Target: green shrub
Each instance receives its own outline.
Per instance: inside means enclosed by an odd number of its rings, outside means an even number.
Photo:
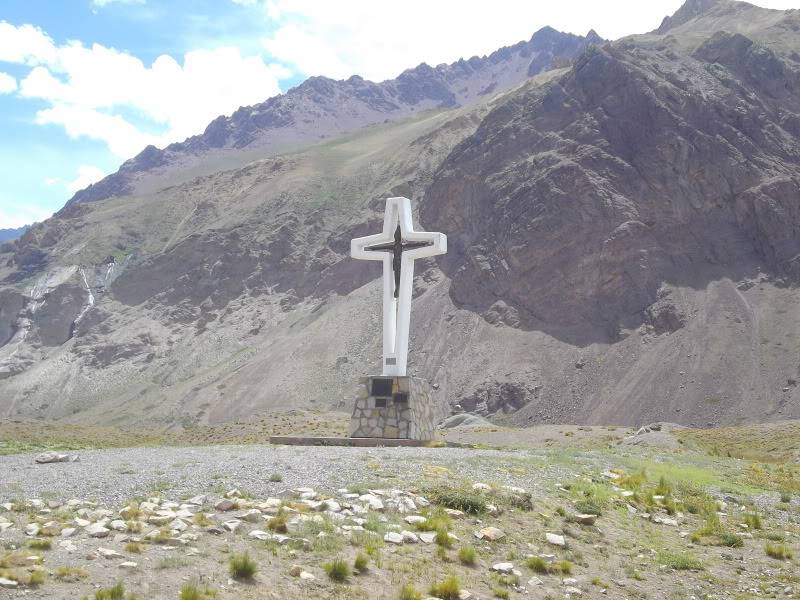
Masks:
[[[473,566],[476,561],[476,552],[474,547],[468,545],[460,547],[458,554],[458,558],[461,563],[468,566]]]
[[[658,553],[658,562],[676,570],[702,570],[703,568],[702,564],[699,559],[687,553],[679,552],[675,553],[663,551]]]
[[[52,544],[51,540],[47,539],[34,539],[29,541],[28,545],[31,549],[42,550],[49,550],[52,548]]]
[[[783,544],[771,543],[767,543],[765,550],[766,553],[769,557],[780,560],[791,559],[793,555],[790,549],[787,545]]]
[[[548,573],[548,565],[546,561],[542,558],[538,556],[529,556],[525,562],[526,566],[535,572],[540,574],[544,574]]]
[[[354,570],[359,573],[365,573],[368,569],[369,558],[365,553],[359,552],[355,557],[353,566]]]
[[[323,564],[323,568],[331,580],[337,582],[343,582],[347,581],[351,574],[350,568],[347,562],[340,558],[337,558],[330,562]]]
[[[398,595],[398,600],[422,600],[422,594],[411,584],[405,584],[401,589]]]
[[[759,514],[754,512],[745,515],[744,521],[750,529],[762,529],[762,522],[761,518]]]
[[[269,478],[269,481],[274,483],[278,483],[283,481],[283,477],[282,474],[278,473],[272,473]]]
[[[449,534],[447,530],[442,528],[437,530],[435,536],[435,543],[439,546],[443,548],[450,548],[452,545],[452,539]]]
[[[210,600],[217,597],[217,592],[207,586],[201,589],[195,582],[185,583],[181,588],[179,598],[178,600]]]
[[[246,552],[242,554],[233,554],[229,560],[229,572],[234,579],[247,580],[252,578],[255,574],[257,570],[257,564],[248,556],[250,555]]]
[[[498,587],[494,587],[492,590],[496,598],[501,598],[499,599],[507,600],[510,598],[510,594],[507,589]]]
[[[118,582],[117,584],[110,588],[99,590],[94,593],[94,600],[123,600],[125,593],[124,583]]]
[[[426,494],[432,502],[442,506],[472,514],[480,514],[486,511],[486,501],[483,495],[469,488],[463,487],[458,487],[440,486],[426,490]]]
[[[787,492],[782,492],[780,496],[780,501],[783,503],[790,503],[792,498],[791,494]]]
[[[280,511],[277,515],[271,518],[267,522],[267,526],[269,529],[278,533],[287,533],[288,529],[287,525],[288,519],[286,512]]]
[[[40,570],[36,570],[31,572],[29,577],[28,584],[30,586],[38,586],[44,584],[46,577],[46,573]]]
[[[739,535],[728,532],[723,532],[719,537],[719,545],[729,547],[736,547],[734,548],[742,547],[744,544],[743,538]]]
[[[442,600],[459,600],[460,588],[460,583],[456,576],[452,575],[445,578],[442,582],[434,583],[429,590],[431,595]]]
[[[672,488],[663,475],[660,477],[659,482],[654,491],[654,494],[666,497],[672,495]]]

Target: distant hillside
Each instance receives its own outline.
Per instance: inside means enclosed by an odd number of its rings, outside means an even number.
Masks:
[[[19,237],[29,229],[31,225],[27,225],[22,227],[14,229],[0,229],[0,242],[4,242],[13,240]]]

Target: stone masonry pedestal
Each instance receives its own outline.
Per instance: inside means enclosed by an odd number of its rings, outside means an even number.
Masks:
[[[425,381],[407,376],[372,376],[361,378],[350,425],[350,438],[372,438],[409,439],[426,441],[434,439],[434,415],[431,388]]]

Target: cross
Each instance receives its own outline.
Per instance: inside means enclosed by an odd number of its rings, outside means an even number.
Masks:
[[[443,254],[447,252],[447,238],[443,233],[414,231],[410,200],[403,197],[387,198],[382,233],[351,240],[351,256],[356,259],[383,261],[383,376],[405,376],[406,372],[414,264],[416,259]]]

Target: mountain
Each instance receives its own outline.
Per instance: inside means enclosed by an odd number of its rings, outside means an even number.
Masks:
[[[592,30],[584,37],[567,34],[545,27],[535,33],[529,41],[502,48],[489,55],[432,67],[424,63],[399,75],[396,79],[375,83],[355,75],[344,82],[322,77],[312,77],[286,93],[256,105],[238,109],[229,117],[221,116],[211,122],[202,134],[171,145],[162,150],[149,146],[134,158],[124,163],[119,171],[75,194],[66,206],[85,201],[93,201],[155,189],[167,182],[171,184],[242,162],[243,157],[258,158],[266,155],[289,151],[377,123],[405,118],[428,110],[468,105],[486,96],[509,88],[561,61],[568,61],[588,45],[601,43],[602,39]],[[165,171],[169,176],[160,178],[153,175]]]
[[[26,226],[28,225],[18,228],[0,229],[0,242],[3,242],[13,240],[21,236],[30,226]]]
[[[447,232],[449,254],[416,266],[410,370],[435,382],[439,416],[466,409],[501,423],[639,423],[659,420],[699,425],[776,420],[800,416],[798,315],[800,80],[800,11],[771,11],[735,1],[689,2],[655,31],[609,43],[542,30],[527,41],[485,57],[433,68],[422,66],[384,83],[313,79],[277,98],[214,121],[204,134],[163,150],[148,149],[110,177],[77,194],[61,212],[0,250],[0,416],[88,422],[181,425],[216,423],[294,408],[349,411],[358,376],[377,370],[380,357],[379,268],[348,259],[350,238],[379,230],[386,196],[408,195],[423,227]]]

